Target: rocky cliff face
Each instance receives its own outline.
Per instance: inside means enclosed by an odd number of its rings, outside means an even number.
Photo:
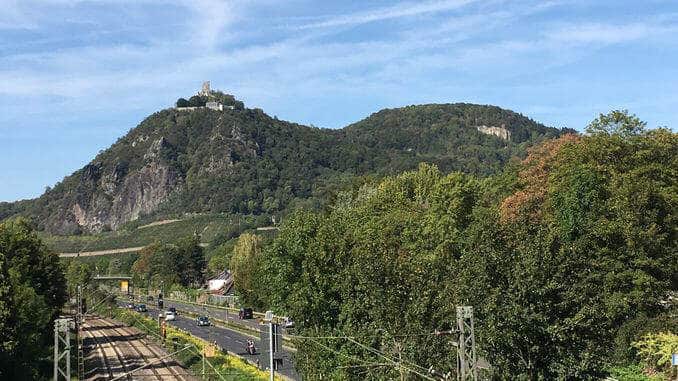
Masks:
[[[492,135],[496,136],[502,139],[507,141],[511,140],[511,132],[504,127],[506,126],[503,125],[499,127],[495,126],[487,126],[484,125],[480,126],[476,126],[477,130],[485,134]]]
[[[77,201],[72,205],[71,210],[77,224],[89,231],[99,231],[109,228],[115,230],[123,223],[137,219],[141,215],[153,212],[162,202],[166,201],[170,194],[181,186],[183,179],[179,173],[166,165],[158,163],[149,163],[138,171],[128,176],[122,181],[114,186],[109,182],[104,180],[98,185],[105,190],[103,194],[95,193],[90,199],[84,200],[83,205]]]
[[[49,218],[48,230],[58,233],[66,234],[81,229],[93,232],[97,232],[107,229],[116,229],[126,222],[134,220],[145,214],[153,212],[163,202],[167,200],[171,193],[180,190],[183,183],[183,175],[161,158],[161,153],[168,145],[164,137],[153,141],[143,156],[143,165],[129,173],[126,165],[119,162],[112,166],[102,161],[91,163],[84,167],[77,179],[76,189],[78,190],[76,197],[67,197],[63,203],[65,213],[56,218]]]

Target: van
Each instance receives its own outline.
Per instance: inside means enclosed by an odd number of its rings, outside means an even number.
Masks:
[[[253,309],[251,308],[241,308],[239,312],[239,319],[253,319]]]

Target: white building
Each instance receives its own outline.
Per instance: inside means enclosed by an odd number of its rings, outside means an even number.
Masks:
[[[220,103],[215,101],[210,101],[206,103],[206,107],[209,109],[220,111],[223,111],[224,106]]]
[[[229,270],[225,270],[219,274],[215,277],[208,280],[208,290],[211,292],[219,292],[226,295],[233,285],[233,280],[232,275]]]

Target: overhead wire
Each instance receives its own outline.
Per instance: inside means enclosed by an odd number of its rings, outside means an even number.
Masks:
[[[436,379],[420,371],[428,373],[431,370],[407,361],[397,360],[389,357],[383,352],[361,343],[357,341],[355,337],[347,336],[314,336],[292,335],[288,335],[288,337],[299,339],[311,340],[318,345],[336,354],[366,363],[362,367],[369,366],[374,366],[380,363],[371,363],[335,350],[325,345],[318,342],[317,340],[322,339],[347,340],[389,361],[391,366],[395,366],[416,374],[426,379],[435,381]],[[408,337],[437,336],[454,333],[454,330],[438,331],[422,334],[394,335],[390,337]],[[374,336],[368,336],[362,338],[381,338],[385,335],[376,335]]]
[[[409,362],[395,360],[390,358],[386,354],[371,347],[363,344],[351,338],[346,339],[385,359],[391,362],[395,365],[418,375],[424,378],[429,380],[436,381],[436,379],[418,371],[413,369],[411,369],[402,365],[404,363],[410,366],[417,367],[424,370],[426,373],[430,370]]]

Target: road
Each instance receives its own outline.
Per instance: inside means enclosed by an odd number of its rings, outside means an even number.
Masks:
[[[204,315],[237,325],[240,325],[246,328],[258,331],[260,330],[258,319],[239,319],[237,311],[205,305],[200,306],[195,304],[188,303],[165,299],[164,304],[164,308],[174,307],[181,311],[185,311],[201,315]],[[136,300],[140,300],[138,296]]]
[[[258,335],[249,335],[227,328],[218,326],[200,327],[196,326],[195,318],[188,316],[182,316],[182,309],[180,305],[175,303],[166,303],[165,307],[170,307],[172,304],[179,312],[176,320],[167,323],[184,330],[195,336],[211,342],[216,342],[218,346],[241,357],[256,363],[259,358],[259,355],[248,355],[245,350],[247,340],[251,338],[254,339],[257,350],[263,349]],[[288,349],[283,347],[282,358],[283,356],[283,367],[277,371],[287,377],[296,380],[300,380],[301,378],[294,368],[293,359],[293,353]],[[159,311],[156,306],[147,305],[149,311],[145,314],[157,321]],[[200,313],[212,317],[209,313]]]
[[[145,246],[139,246],[137,247],[131,247],[123,248],[109,249],[94,251],[72,252],[62,252],[58,253],[59,257],[63,258],[80,257],[85,257],[106,255],[117,254],[121,254],[141,251]],[[210,245],[207,243],[199,243],[199,246],[203,247],[207,247]]]

